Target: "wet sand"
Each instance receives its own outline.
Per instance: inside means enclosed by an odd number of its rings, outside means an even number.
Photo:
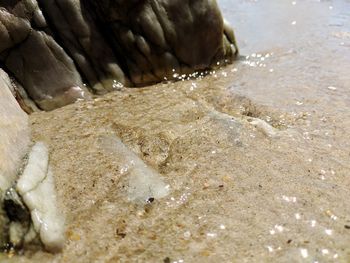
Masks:
[[[24,261],[89,262],[350,262],[350,142],[350,28],[350,1],[244,1],[220,0],[224,14],[234,26],[241,52],[245,59],[202,78],[163,84],[141,89],[124,89],[87,102],[81,102],[47,113],[35,113],[31,117],[34,140],[44,140],[49,146],[61,209],[66,214],[67,232],[66,246],[61,254],[53,255],[42,252],[27,253],[25,257],[14,257],[8,260]],[[117,137],[150,167],[155,170],[170,187],[170,195],[150,202],[145,206],[131,201],[128,196],[129,174],[121,157],[107,150],[100,140],[106,136]]]

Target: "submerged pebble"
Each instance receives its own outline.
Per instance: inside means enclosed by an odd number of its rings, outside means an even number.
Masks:
[[[249,118],[248,120],[250,124],[254,126],[259,130],[265,134],[266,136],[271,137],[276,137],[277,135],[277,129],[271,126],[270,124],[263,120],[256,118]]]
[[[140,202],[144,203],[151,200],[162,198],[168,195],[170,186],[165,183],[160,174],[150,167],[139,157],[131,150],[118,138],[114,136],[104,136],[101,140],[101,144],[102,148],[106,149],[111,152],[117,154],[121,159],[123,163],[123,167],[120,172],[128,175],[128,185],[127,194],[130,201]]]

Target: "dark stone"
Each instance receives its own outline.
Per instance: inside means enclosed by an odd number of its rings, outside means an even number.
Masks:
[[[61,1],[47,0],[38,0],[53,30],[60,39],[62,45],[73,58],[84,77],[88,82],[91,88],[98,93],[102,93],[113,90],[114,79],[124,85],[130,85],[129,81],[122,70],[120,69],[118,61],[111,47],[98,28],[83,2],[79,0],[65,0]]]
[[[216,66],[217,62],[230,62],[236,58],[238,51],[232,29],[224,22],[216,1],[209,0],[61,0],[0,0],[0,65],[25,91],[17,94],[27,94],[41,109],[50,110],[73,102],[79,99],[89,98],[90,94],[83,84],[85,81],[92,92],[99,94],[118,89],[120,85],[131,86],[142,86],[174,78],[174,71],[179,74],[187,74]]]
[[[8,221],[5,226],[2,230],[3,231],[2,235],[2,242],[1,247],[7,244],[11,244],[11,246],[18,248],[22,247],[24,240],[25,236],[28,232],[30,228],[31,224],[31,216],[29,211],[22,201],[21,198],[13,187],[7,190],[2,201],[3,203],[3,207],[6,213]]]
[[[24,87],[28,94],[38,105],[42,109],[48,110],[74,102],[77,98],[85,98],[84,93],[84,87],[80,76],[75,66],[73,61],[56,41],[49,35],[42,31],[33,29],[32,24],[40,24],[38,16],[36,13],[41,11],[24,4],[28,1],[6,1],[12,4],[1,3],[1,5],[7,7],[7,9],[0,9],[0,60],[3,63],[5,71],[9,71],[14,78]],[[78,89],[82,92],[71,92],[72,88]],[[62,95],[69,93],[65,98],[61,99]],[[43,27],[45,20],[40,22]],[[45,19],[41,15],[41,20]]]
[[[191,1],[187,0],[136,0],[132,1],[108,0],[97,1],[85,0],[93,7],[105,28],[109,30],[111,37],[117,45],[118,55],[125,64],[125,68],[128,72],[132,81],[136,85],[149,84],[167,79],[173,79],[174,69],[181,74],[187,74],[197,70],[206,69],[218,62],[226,59],[230,60],[236,55],[237,49],[234,42],[229,42],[233,37],[233,30],[225,34],[229,29],[224,23],[216,1],[200,0]],[[226,35],[231,35],[230,40]]]
[[[25,223],[30,222],[30,213],[26,206],[23,203],[20,197],[14,188],[10,188],[5,192],[4,201],[3,199],[4,205],[4,209],[10,221],[23,222]]]
[[[152,197],[148,199],[147,202],[148,203],[153,203],[155,199]]]

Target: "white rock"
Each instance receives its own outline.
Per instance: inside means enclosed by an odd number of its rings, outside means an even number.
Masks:
[[[30,132],[27,115],[20,107],[10,91],[11,83],[6,73],[0,69],[0,190],[4,191],[12,185],[16,178],[17,173],[23,158],[27,152],[30,142]]]
[[[30,211],[35,231],[39,234],[41,240],[48,251],[55,252],[62,250],[65,241],[64,232],[64,218],[57,207],[57,201],[53,174],[49,166],[48,150],[45,144],[41,142],[37,142],[33,147],[29,155],[28,163],[18,181],[16,189],[19,192]]]
[[[328,88],[328,89],[333,91],[337,90],[337,88],[333,86],[330,86],[326,88]]]
[[[33,147],[29,155],[28,163],[19,179],[17,183],[17,188],[20,194],[22,195],[32,190],[38,186],[40,182],[44,180],[48,172],[48,164],[49,160],[48,155],[48,150],[44,143],[38,141]]]

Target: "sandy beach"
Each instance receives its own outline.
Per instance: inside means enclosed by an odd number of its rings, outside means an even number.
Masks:
[[[346,0],[332,1],[264,1],[219,0],[225,18],[234,26],[242,59],[229,66],[208,72],[206,76],[199,74],[192,78],[178,74],[179,81],[160,84],[140,89],[123,88],[88,101],[83,101],[49,112],[33,113],[30,117],[33,141],[44,141],[50,149],[50,161],[55,179],[59,206],[66,219],[66,242],[62,253],[54,254],[38,251],[0,258],[1,262],[270,262],[350,262],[350,11],[350,2]],[[143,169],[150,169],[167,188],[166,194],[140,201],[133,199],[133,189],[139,189],[145,182],[132,179],[133,170],[141,159]],[[119,139],[128,149],[122,151],[113,145]],[[159,189],[150,182],[149,193],[157,195]]]

